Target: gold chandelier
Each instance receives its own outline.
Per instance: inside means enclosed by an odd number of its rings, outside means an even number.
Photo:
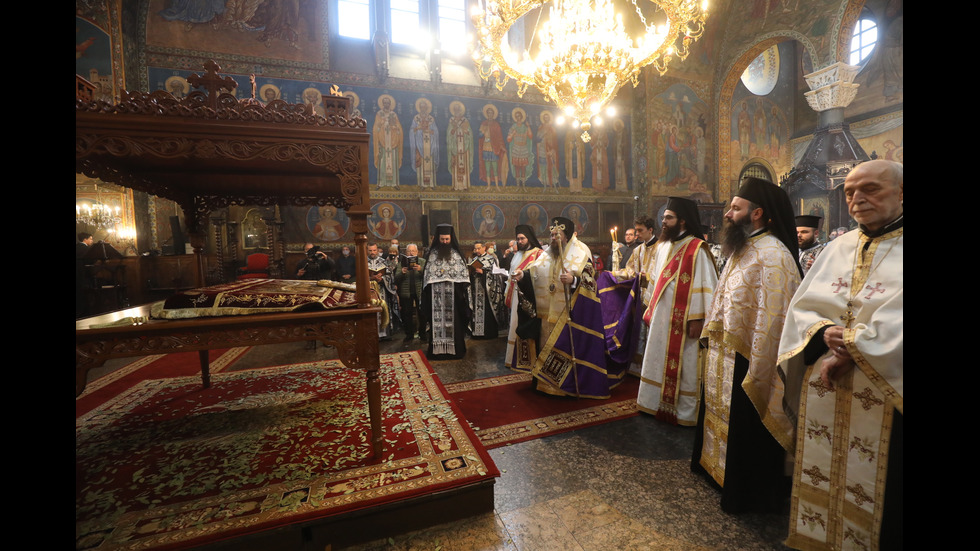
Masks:
[[[520,97],[532,84],[548,97],[583,129],[582,139],[588,143],[592,122],[627,81],[637,86],[640,69],[651,64],[663,75],[672,56],[687,58],[689,45],[703,34],[707,11],[707,0],[628,0],[644,32],[635,40],[627,33],[622,14],[616,14],[612,0],[479,0],[472,13],[478,44],[474,46],[473,57],[483,80],[495,79],[497,88],[501,90],[511,78],[516,80]],[[524,52],[515,52],[508,44],[507,32],[529,12],[539,7],[538,20],[550,4],[548,19],[536,27]],[[638,2],[649,7],[645,15]]]
[[[102,194],[97,185],[95,186],[96,198],[92,203],[80,204],[76,204],[76,224],[80,224],[92,226],[97,229],[106,230],[110,233],[114,231],[116,226],[122,222],[119,205],[114,208],[109,206],[103,198]]]

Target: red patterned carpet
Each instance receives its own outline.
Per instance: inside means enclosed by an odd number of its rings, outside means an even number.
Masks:
[[[445,385],[448,391],[474,429],[482,444],[489,449],[638,415],[636,400],[639,383],[638,377],[626,376],[621,384],[612,390],[610,398],[603,400],[581,399],[547,396],[532,390],[530,374],[514,374]]]
[[[91,392],[76,400],[76,549],[160,549],[185,548],[386,504],[434,492],[457,488],[500,476],[495,465],[424,359],[416,352],[381,356],[385,453],[381,461],[371,461],[364,375],[332,361],[214,374],[210,389],[203,389],[198,375],[140,381],[94,407],[80,407],[79,400],[93,400]]]

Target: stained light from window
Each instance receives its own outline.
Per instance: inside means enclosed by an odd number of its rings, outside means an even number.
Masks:
[[[858,65],[865,61],[871,54],[877,41],[878,31],[876,23],[869,19],[862,19],[856,24],[851,42],[849,63],[852,65]]]

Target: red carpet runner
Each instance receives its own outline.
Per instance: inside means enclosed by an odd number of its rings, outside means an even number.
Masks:
[[[636,400],[639,383],[638,377],[626,376],[621,384],[612,390],[610,398],[603,400],[567,398],[546,396],[531,389],[531,375],[516,374],[445,385],[448,391],[474,429],[482,444],[489,449],[638,415]]]
[[[500,476],[498,470],[424,359],[416,352],[381,356],[381,369],[385,451],[381,462],[371,461],[364,373],[346,369],[337,360],[216,374],[209,389],[203,389],[198,375],[143,381],[76,418],[76,549],[167,549],[187,547],[374,506]]]

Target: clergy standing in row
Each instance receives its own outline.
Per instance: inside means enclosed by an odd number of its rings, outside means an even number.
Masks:
[[[470,305],[472,312],[471,334],[474,338],[487,339],[497,338],[499,334],[499,328],[498,317],[502,317],[497,306],[503,303],[503,290],[502,281],[492,272],[498,265],[498,260],[495,254],[488,253],[483,242],[475,242],[474,247],[474,258],[470,261],[471,279]]]
[[[517,270],[514,277],[520,286],[525,299],[534,298],[533,308],[540,321],[541,348],[532,370],[537,390],[550,395],[596,398],[609,398],[610,390],[622,382],[623,371],[609,372],[606,367],[602,316],[591,252],[587,246],[576,238],[572,220],[562,217],[551,219],[551,240],[548,250],[523,270]]]
[[[904,294],[903,165],[881,159],[860,164],[845,178],[844,191],[849,213],[860,226],[829,243],[793,298],[779,344],[779,364],[787,379],[787,404],[800,405],[796,417],[795,460],[788,545],[797,549],[900,549],[903,541],[903,458],[904,369],[903,302]]]
[[[812,215],[801,215],[796,217],[796,226],[799,251],[799,263],[803,270],[804,276],[812,266],[818,256],[822,251],[826,244],[819,240],[819,229],[821,217]]]
[[[468,294],[470,282],[467,265],[459,248],[452,225],[440,224],[430,246],[423,271],[423,295],[421,308],[425,323],[429,328],[429,344],[426,355],[429,359],[437,360],[462,358],[466,355],[465,337],[470,315]]]
[[[749,511],[773,512],[781,510],[789,493],[789,480],[785,474],[785,442],[773,436],[785,434],[793,424],[785,414],[769,414],[771,404],[782,404],[784,385],[776,366],[779,340],[789,303],[801,281],[794,215],[788,195],[774,183],[755,178],[745,178],[725,215],[723,253],[729,256],[712,299],[702,335],[708,346],[703,385],[704,399],[700,407],[692,459],[692,471],[704,473],[721,488],[721,509],[730,513]]]
[[[654,246],[656,242],[656,223],[652,217],[642,217],[635,220],[634,225],[636,246],[626,262],[625,268],[611,271],[612,276],[618,281],[622,282],[635,278],[640,278],[641,302],[637,307],[644,311],[648,306],[653,295],[654,287],[651,283],[651,279],[654,275]],[[636,375],[640,375],[648,330],[646,324],[641,324],[635,351],[629,365],[629,372]]]
[[[530,300],[523,299],[514,276],[516,272],[526,270],[543,252],[532,228],[527,225],[518,225],[515,231],[515,240],[516,250],[510,257],[509,277],[505,294],[505,306],[510,310],[510,320],[505,361],[505,366],[516,371],[530,372],[536,359],[539,345],[540,329],[540,322],[532,308],[533,293]]]
[[[692,426],[696,424],[700,396],[699,341],[705,318],[717,281],[714,260],[705,241],[700,238],[703,234],[696,202],[686,198],[670,197],[663,216],[660,236],[654,248],[651,276],[652,296],[643,317],[644,324],[650,326],[643,354],[641,377],[637,400],[638,408],[668,423]]]

